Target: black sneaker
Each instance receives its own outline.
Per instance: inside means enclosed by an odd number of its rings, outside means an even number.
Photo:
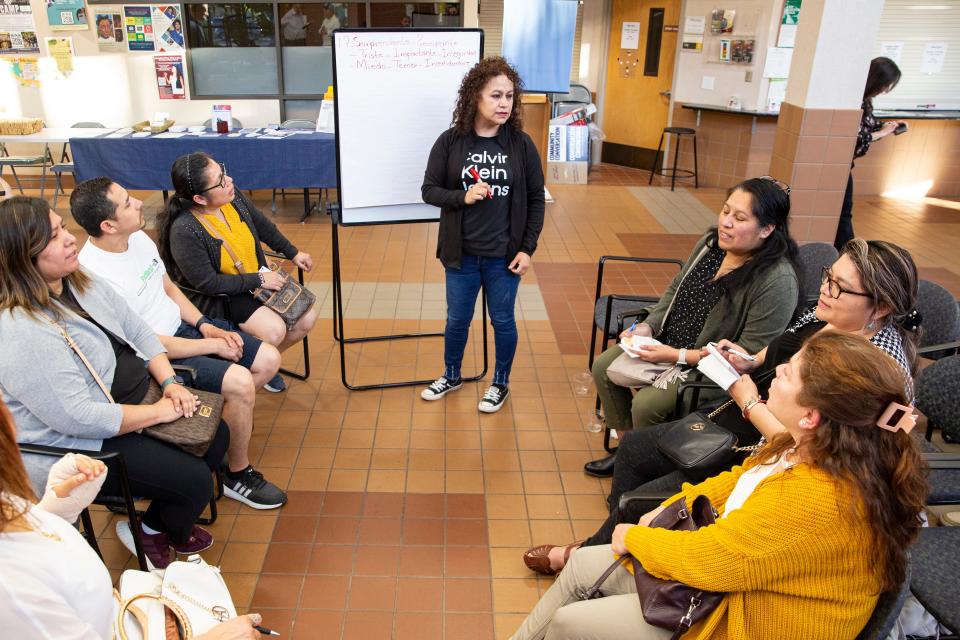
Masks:
[[[440,377],[425,389],[421,393],[421,397],[425,400],[432,401],[440,399],[448,393],[462,388],[462,378],[454,381],[449,380],[445,377]]]
[[[262,474],[255,470],[252,466],[248,466],[245,470],[237,474],[227,473],[224,478],[224,495],[247,505],[255,509],[262,510],[278,508],[285,504],[287,500],[286,493],[270,482],[265,480]]]
[[[505,400],[509,395],[509,389],[505,386],[497,384],[492,384],[485,393],[478,406],[479,411],[486,413],[495,413],[501,409]]]

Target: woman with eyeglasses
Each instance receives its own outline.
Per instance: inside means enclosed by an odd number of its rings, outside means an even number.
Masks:
[[[202,151],[179,157],[173,164],[171,178],[175,191],[166,208],[157,219],[159,251],[169,273],[174,280],[197,290],[205,296],[227,295],[230,303],[224,305],[220,300],[208,298],[194,301],[207,315],[226,318],[246,332],[277,347],[281,352],[302,340],[318,319],[316,309],[310,309],[289,331],[280,316],[254,299],[250,292],[258,288],[276,291],[282,288],[285,278],[277,272],[262,269],[268,266],[261,244],[265,242],[271,249],[285,256],[305,271],[311,271],[313,264],[311,255],[299,250],[235,186],[224,165]],[[286,388],[279,374],[263,387],[273,393]],[[207,228],[215,230],[223,239],[215,238]],[[229,245],[237,259],[236,263],[225,245]]]
[[[616,429],[620,434],[658,424],[672,417],[681,368],[695,367],[700,360],[699,350],[708,343],[730,337],[753,351],[759,350],[786,328],[797,306],[799,286],[795,268],[797,248],[789,233],[789,186],[769,176],[747,180],[729,189],[715,227],[701,237],[684,266],[657,303],[651,306],[642,321],[623,332],[620,337],[645,336],[656,338],[661,344],[639,348],[639,359],[648,363],[677,364],[676,370],[663,375],[656,385],[639,386],[637,392],[612,380],[608,370],[624,353],[617,344],[599,355],[591,367],[607,428]],[[584,470],[589,475],[606,478],[612,474],[615,455],[586,463]]]
[[[763,437],[769,441],[783,431],[783,426],[762,402],[778,366],[786,362],[814,335],[827,330],[861,335],[899,364],[907,399],[913,401],[912,378],[921,318],[916,310],[918,277],[915,264],[907,251],[891,243],[854,239],[847,244],[838,260],[824,272],[818,304],[802,315],[794,325],[753,356],[755,360],[749,361],[721,348],[726,347],[743,352],[741,347],[728,340],[720,340],[721,352],[743,376],[728,391],[733,402],[713,419],[738,437],[738,446],[754,445]],[[607,544],[617,522],[617,508],[622,494],[640,487],[651,493],[668,493],[678,490],[684,482],[699,482],[703,477],[688,477],[657,449],[657,440],[676,423],[668,422],[644,430],[630,432],[620,441],[609,502],[610,515],[597,532],[583,543],[558,547],[543,544],[526,552],[532,556],[547,557],[552,561],[532,564],[526,554],[524,560],[532,570],[547,574],[554,573],[564,565],[566,548]]]

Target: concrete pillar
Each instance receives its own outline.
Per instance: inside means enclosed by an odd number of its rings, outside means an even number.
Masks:
[[[797,241],[820,241],[833,243],[860,122],[863,91],[883,7],[883,0],[803,0],[787,90],[778,121],[769,173],[791,185],[791,227]]]

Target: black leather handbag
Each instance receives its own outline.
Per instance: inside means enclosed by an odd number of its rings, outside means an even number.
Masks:
[[[672,462],[678,469],[691,476],[698,477],[705,477],[729,466],[739,452],[756,451],[761,445],[738,447],[738,440],[735,434],[713,421],[717,415],[735,402],[732,399],[708,414],[697,411],[678,421],[657,440],[657,450]]]

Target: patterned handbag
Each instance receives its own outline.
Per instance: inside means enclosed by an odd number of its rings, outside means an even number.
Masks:
[[[277,313],[283,320],[289,331],[316,303],[316,295],[291,278],[285,273],[279,270],[278,265],[273,265],[271,269],[284,277],[284,283],[280,290],[274,291],[259,287],[251,292],[254,298],[266,307]],[[241,261],[229,243],[218,230],[200,217],[195,215],[195,218],[211,236],[220,240],[237,270],[241,274],[247,273]]]
[[[188,453],[201,457],[206,453],[215,436],[220,423],[223,407],[223,397],[218,394],[195,389],[190,390],[200,398],[200,404],[192,417],[181,417],[171,422],[150,426],[142,430],[143,434],[176,446]],[[110,403],[116,403],[105,384],[77,344],[70,336],[62,325],[47,317],[48,321],[57,328],[68,345],[78,356]],[[149,388],[141,404],[153,404],[163,397],[161,386],[151,379]]]

